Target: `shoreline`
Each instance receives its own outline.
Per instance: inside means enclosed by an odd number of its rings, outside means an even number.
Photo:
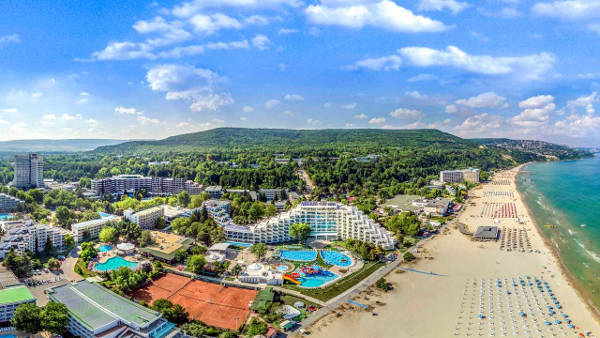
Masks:
[[[524,206],[529,218],[534,225],[537,232],[544,244],[549,250],[555,258],[559,264],[561,274],[565,277],[569,284],[576,292],[581,301],[587,306],[591,313],[595,316],[596,320],[600,322],[600,308],[593,303],[593,301],[586,296],[585,288],[569,270],[565,264],[561,259],[559,249],[555,247],[543,232],[524,199],[517,186],[516,178],[524,167],[532,164],[536,162],[529,162],[518,166],[514,168],[518,170],[514,183],[514,188],[521,202]]]
[[[418,261],[401,265],[412,268],[403,272],[399,267],[384,277],[394,286],[392,291],[384,293],[373,287],[353,298],[354,301],[372,306],[377,315],[348,304],[341,305],[308,328],[313,337],[328,337],[351,333],[355,336],[366,337],[429,337],[464,336],[482,335],[487,336],[488,320],[490,333],[500,337],[505,330],[508,335],[529,336],[547,335],[557,335],[590,332],[596,337],[600,332],[600,322],[598,314],[587,302],[576,285],[533,218],[516,186],[516,176],[525,165],[521,165],[497,173],[489,182],[481,185],[469,193],[470,198],[454,223],[446,227],[440,233],[417,246]],[[503,286],[530,275],[549,282],[565,311],[577,326],[572,330],[563,325],[544,326],[544,320],[554,320],[544,311],[538,311],[536,303],[529,309],[527,319],[522,319],[506,309],[510,302],[528,304],[532,296],[511,292],[509,303],[505,293],[495,286],[488,291],[499,301],[489,305],[487,296],[481,299],[485,312],[493,305],[496,315],[483,319],[477,319],[479,296],[475,296],[485,281],[486,286],[496,280],[504,280]],[[532,251],[524,246],[502,249],[499,241],[478,242],[460,233],[460,222],[472,231],[479,226],[498,226],[500,230],[518,231],[523,240],[532,244]],[[497,215],[489,206],[510,205],[516,207],[518,216]],[[511,330],[511,324],[523,321],[523,325]],[[536,297],[543,297],[533,289]]]

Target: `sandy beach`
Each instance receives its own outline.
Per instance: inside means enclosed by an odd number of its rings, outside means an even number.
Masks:
[[[310,330],[313,337],[335,337],[344,335],[354,337],[424,337],[509,336],[528,337],[577,336],[581,333],[595,337],[600,335],[600,325],[596,316],[570,283],[552,252],[539,233],[516,189],[515,177],[520,167],[497,173],[491,182],[480,186],[470,192],[470,198],[457,220],[473,232],[480,226],[498,226],[505,234],[504,240],[492,242],[477,242],[459,232],[457,222],[419,248],[419,261],[404,266],[418,271],[395,270],[386,277],[394,285],[394,290],[385,294],[372,288],[354,300],[373,306],[377,316],[348,304],[316,323]],[[505,236],[510,232],[510,240]]]

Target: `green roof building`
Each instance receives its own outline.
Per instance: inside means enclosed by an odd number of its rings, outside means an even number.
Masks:
[[[26,286],[21,284],[17,285],[10,286],[0,290],[0,322],[6,322],[11,320],[17,307],[21,304],[30,303],[35,303],[36,299],[31,293]]]
[[[66,305],[69,311],[69,330],[74,336],[88,337],[109,336],[113,337],[120,336],[146,337],[159,338],[175,336],[179,332],[175,325],[162,318],[161,314],[123,297],[95,283],[83,280],[72,284],[58,286],[51,289],[48,295],[51,301],[62,303]]]

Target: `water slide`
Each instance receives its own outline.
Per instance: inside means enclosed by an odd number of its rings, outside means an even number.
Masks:
[[[301,282],[287,274],[283,274],[283,279],[286,280],[287,280],[295,284],[301,284]]]

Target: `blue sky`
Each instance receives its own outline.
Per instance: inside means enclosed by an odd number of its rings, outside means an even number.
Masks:
[[[155,138],[225,126],[283,128],[437,128],[464,137],[496,137],[531,138],[575,145],[600,145],[598,104],[600,81],[600,0],[536,1],[512,0],[395,0],[235,0],[50,2],[5,0],[0,3],[0,127],[4,130],[0,139],[55,138]]]

